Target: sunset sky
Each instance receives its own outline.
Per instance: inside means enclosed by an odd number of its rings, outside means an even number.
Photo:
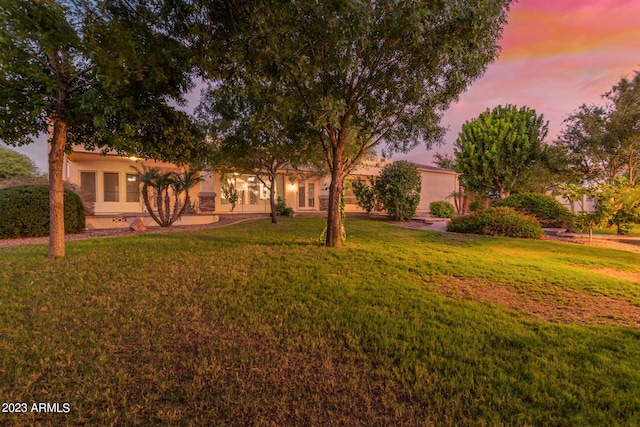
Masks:
[[[428,152],[422,146],[406,155],[393,157],[430,165],[432,153],[453,153],[453,144],[465,121],[473,119],[488,108],[507,103],[533,108],[549,121],[549,135],[546,141],[552,141],[562,126],[562,121],[581,104],[603,104],[601,95],[606,92],[622,77],[640,69],[640,0],[522,0],[512,5],[501,44],[502,51],[498,60],[489,66],[484,76],[475,82],[444,115],[442,123],[449,127],[445,146],[435,148]]]
[[[407,155],[393,156],[398,159],[405,159],[429,165],[434,152],[451,153],[455,139],[463,123],[478,116],[485,109],[508,103],[533,108],[550,122],[548,142],[553,140],[562,126],[562,121],[581,104],[602,104],[601,95],[608,90],[622,77],[640,69],[640,0],[522,0],[512,5],[501,44],[502,51],[498,60],[489,66],[484,76],[477,80],[444,115],[443,124],[449,127],[445,146],[427,151],[421,146]],[[43,172],[47,170],[45,144],[40,142],[17,149],[32,158]]]

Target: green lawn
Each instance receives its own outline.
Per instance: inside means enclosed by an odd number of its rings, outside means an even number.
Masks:
[[[70,414],[0,414],[0,425],[441,425],[640,425],[640,285],[640,255],[570,244],[445,234],[398,228],[379,222],[348,220],[348,245],[336,251],[315,244],[323,226],[323,219],[294,218],[275,225],[259,220],[202,232],[160,234],[71,242],[64,259],[50,260],[44,245],[0,249],[0,396],[8,402],[69,402]]]
[[[599,234],[616,235],[617,233],[617,227],[613,226],[611,227],[604,227],[594,228],[593,232],[595,233],[593,234]],[[633,227],[627,235],[627,236],[640,237],[640,224],[634,224]]]

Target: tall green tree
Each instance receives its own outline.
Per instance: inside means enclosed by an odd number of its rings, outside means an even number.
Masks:
[[[439,121],[442,113],[485,69],[496,57],[499,50],[498,44],[510,0],[474,0],[412,1],[386,0],[373,2],[342,0],[328,2],[307,0],[267,1],[258,2],[226,1],[229,26],[221,26],[218,20],[208,31],[199,30],[198,49],[203,67],[224,77],[231,74],[259,81],[267,88],[275,84],[286,89],[282,96],[284,103],[297,106],[300,119],[314,136],[331,176],[326,242],[327,246],[340,247],[342,225],[340,202],[345,177],[374,149],[388,153],[396,151],[405,152],[423,142],[428,147],[440,141],[444,133]],[[196,15],[205,17],[218,14],[221,1],[198,0],[202,8]],[[222,41],[227,51],[226,58],[207,56],[207,46],[217,49],[221,33],[234,35]],[[207,39],[206,34],[218,35]]]
[[[0,181],[1,181],[13,178],[20,178],[33,177],[38,174],[38,169],[30,158],[22,154],[8,148],[0,147]]]
[[[570,166],[580,172],[583,183],[591,185],[603,180],[611,184],[620,176],[626,176],[631,184],[635,183],[640,163],[640,72],[636,71],[631,78],[623,78],[602,96],[606,101],[605,105],[582,105],[565,120],[565,127],[561,132],[556,144],[565,148],[569,155]]]
[[[50,231],[49,257],[64,257],[64,230],[62,168],[65,150],[70,150],[74,143],[91,148],[117,149],[122,152],[175,161],[189,157],[199,141],[197,129],[188,116],[168,103],[178,105],[183,102],[182,94],[192,86],[189,71],[189,53],[180,41],[172,37],[166,16],[172,16],[161,1],[147,2],[141,0],[76,2],[72,0],[0,0],[0,20],[4,23],[0,29],[0,139],[11,145],[29,144],[37,134],[49,133]]]
[[[477,118],[464,124],[455,144],[456,168],[461,173],[460,180],[466,189],[482,194],[495,191],[503,198],[508,197],[515,187],[522,174],[541,157],[542,143],[548,132],[548,122],[534,110],[527,107],[518,108],[513,105],[497,106],[492,110],[488,109]]]

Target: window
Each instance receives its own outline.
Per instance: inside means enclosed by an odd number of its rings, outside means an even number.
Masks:
[[[284,188],[285,190],[284,179],[284,175],[282,174],[277,174],[276,177],[276,183],[275,181],[276,189],[276,197],[280,197],[280,198],[284,199],[284,193],[285,195]]]
[[[82,190],[86,195],[87,200],[90,202],[96,202],[96,172],[80,172],[80,185]]]
[[[247,183],[247,187],[249,198],[249,205],[257,205],[260,199],[261,189],[261,185],[255,176],[246,176]]]
[[[130,174],[126,174],[126,202],[140,202],[140,188],[138,180],[136,175]]]
[[[315,208],[315,183],[299,183],[298,190],[298,203],[299,207],[303,208],[307,207],[308,208]]]
[[[311,183],[307,184],[308,190],[308,207],[311,208],[315,207],[315,193],[314,188],[315,190],[315,184]]]
[[[104,202],[119,202],[119,180],[118,173],[112,173],[104,172]]]
[[[357,181],[359,180],[355,179],[353,180],[345,180],[344,191],[344,200],[345,204],[357,204],[357,198],[356,198],[354,193],[353,192],[353,182]],[[364,179],[363,182],[365,182]]]
[[[306,188],[304,183],[300,183],[298,187],[298,203],[300,208],[306,207]]]

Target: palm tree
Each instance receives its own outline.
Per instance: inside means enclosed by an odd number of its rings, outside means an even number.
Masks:
[[[158,168],[147,168],[144,165],[142,171],[134,167],[137,173],[138,180],[143,183],[142,194],[145,205],[152,219],[162,227],[166,227],[170,226],[182,216],[190,202],[189,191],[202,180],[197,169],[185,169],[183,173],[179,174],[174,172],[163,172]],[[157,210],[157,214],[153,209],[150,201],[149,186],[155,191]],[[171,192],[174,196],[173,213],[171,210]],[[185,193],[184,203],[180,203],[180,196]]]

